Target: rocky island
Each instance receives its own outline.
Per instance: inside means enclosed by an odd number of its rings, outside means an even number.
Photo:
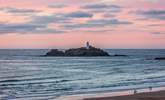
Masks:
[[[45,56],[82,56],[86,57],[99,56],[110,56],[107,52],[99,48],[96,48],[88,44],[90,43],[88,41],[86,44],[86,47],[77,48],[65,50],[66,51],[61,51],[57,49],[53,49],[48,52],[47,52]]]

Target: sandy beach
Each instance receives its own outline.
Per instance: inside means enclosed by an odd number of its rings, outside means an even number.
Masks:
[[[134,90],[121,91],[117,92],[110,92],[104,93],[88,94],[75,95],[69,96],[64,96],[57,99],[58,100],[165,100],[165,87],[158,87],[160,88],[155,88],[151,90],[148,88],[143,89],[139,89],[138,88],[137,93],[134,94]]]
[[[102,97],[98,98],[100,97],[96,98],[91,98],[81,99],[84,100],[165,100],[165,91],[158,91],[160,92],[155,92],[145,93],[141,93],[133,95],[122,96],[112,97]]]

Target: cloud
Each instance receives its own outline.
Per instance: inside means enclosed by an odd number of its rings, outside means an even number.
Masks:
[[[165,20],[165,10],[150,10],[146,11],[136,11],[136,14],[138,14],[142,15],[147,18],[157,19],[161,20]]]
[[[90,20],[83,24],[78,24],[64,25],[63,27],[71,29],[84,28],[91,28],[102,27],[109,26],[112,25],[110,26],[114,25],[112,26],[116,25],[114,26],[119,25],[123,25],[134,24],[131,22],[125,21],[121,21],[117,19],[100,19],[96,20]]]
[[[63,4],[51,4],[47,6],[50,8],[63,8],[68,6],[64,4]]]
[[[154,27],[158,27],[165,26],[164,24],[151,24],[147,26]]]
[[[97,20],[89,20],[88,23],[94,24],[107,25],[107,24],[110,25],[115,25],[128,24],[133,24],[131,22],[125,21],[120,21],[117,19],[101,19]]]
[[[72,18],[89,18],[93,17],[93,14],[91,13],[80,11],[76,11],[78,12],[73,12],[66,14],[65,13],[65,17]]]
[[[107,9],[112,8],[117,9],[122,8],[120,6],[116,5],[109,5],[101,3],[100,4],[96,3],[98,4],[94,3],[96,4],[88,4],[81,7],[81,8],[88,9]]]
[[[35,30],[37,29],[35,28],[41,28],[45,26],[37,25],[33,25],[31,24],[32,25],[24,23],[19,24],[17,23],[13,24],[15,23],[9,23],[11,24],[7,23],[9,24],[1,23],[0,26],[0,33],[24,33],[29,32]]]
[[[0,10],[8,13],[19,14],[23,14],[36,13],[40,12],[42,11],[30,9],[21,9],[9,7],[3,7],[5,8],[0,8]]]
[[[109,6],[104,4],[90,4],[83,6],[80,8],[89,9],[105,9],[109,8]]]
[[[28,23],[43,25],[47,25],[52,23],[59,24],[69,24],[73,22],[70,22],[76,18],[89,18],[93,16],[94,15],[86,12],[76,11],[78,12],[64,13],[56,13],[48,15],[37,16],[35,15],[36,16],[31,16],[32,20]]]
[[[153,3],[157,3],[161,1],[162,0],[145,0],[148,2]]]
[[[29,23],[0,23],[0,34],[15,33],[19,33],[23,34],[30,33],[38,33],[36,34],[45,33],[63,33],[64,31],[57,30],[48,28],[47,27],[46,25],[33,24]]]
[[[63,26],[63,24],[67,24],[67,25],[73,22],[70,22],[76,18],[90,18],[94,15],[93,14],[85,12],[79,11],[76,12],[66,13],[56,13],[48,15],[35,15],[35,14],[30,16],[30,18],[31,20],[27,22],[19,23],[0,23],[0,32],[1,34],[10,33],[19,33],[23,34],[28,33],[39,33],[37,34],[42,33],[65,33],[66,31],[67,30],[59,29],[55,29],[49,28],[49,25],[52,24],[56,24],[57,26],[57,27],[62,24]],[[19,11],[16,12],[23,13],[23,10]],[[30,10],[26,10],[26,12],[31,12]],[[17,11],[13,11],[11,12],[15,12]]]
[[[87,30],[84,32],[95,33],[104,33],[114,31],[114,30],[101,29],[99,30]]]
[[[40,34],[54,34],[54,33],[58,34],[62,33],[66,33],[66,31],[62,30],[60,30],[52,28],[40,28],[42,29],[38,28],[37,29],[33,31],[33,33]]]
[[[38,16],[34,15],[36,16],[31,16],[32,20],[29,22],[35,24],[41,24],[39,25],[43,24],[41,25],[47,25],[53,23],[59,24],[60,23],[64,23],[70,19],[66,17],[65,18],[64,14],[52,14],[48,15],[44,15]]]
[[[152,32],[152,34],[158,34],[156,35],[161,34],[165,34],[165,33],[161,32]]]
[[[109,5],[101,3],[100,4],[96,3],[92,4],[88,4],[80,7],[80,8],[88,10],[92,10],[94,12],[120,12],[122,9],[122,7],[117,5]]]
[[[105,18],[114,18],[115,16],[115,15],[107,13],[106,13],[102,16]]]
[[[35,14],[36,13],[41,11],[30,9],[22,9],[6,7],[7,8],[0,8],[0,10],[2,10],[9,13],[18,14],[28,14],[30,13],[29,19],[31,19],[30,21],[21,23],[1,23],[0,26],[0,33],[23,33],[21,34],[30,33],[65,33],[68,31],[72,31],[72,29],[89,28],[93,28],[104,27],[108,26],[127,25],[132,24],[132,22],[124,21],[116,19],[98,19],[92,20],[88,19],[85,23],[75,22],[73,21],[78,18],[80,19],[87,18],[91,18],[94,16],[93,12],[87,11],[83,9],[87,9],[105,10],[110,9],[119,9],[122,7],[115,5],[97,4],[87,4],[89,5],[84,5],[81,10],[79,9],[77,9],[78,11],[66,13],[51,13],[48,15],[43,15]],[[55,4],[53,5],[49,5],[49,7],[58,8],[65,7],[66,5]],[[105,15],[104,13],[105,17],[114,17],[114,15],[113,14],[109,14]],[[50,24],[53,25],[51,24],[55,25],[55,29],[54,30],[51,26],[50,28]],[[34,14],[30,14],[32,13],[34,13]]]
[[[66,13],[61,13],[46,15],[41,16],[33,15],[31,16],[31,20],[27,22],[21,23],[0,23],[0,32],[1,34],[10,33],[19,33],[23,34],[28,33],[63,33],[67,32],[61,29],[53,29],[48,27],[50,23],[51,24],[55,24],[57,25],[69,23],[69,21],[71,21],[75,18],[89,18],[93,16],[94,15],[86,12],[76,11],[78,12],[73,12],[65,14]],[[27,12],[29,13],[34,11],[32,10],[22,10],[18,9],[20,10],[15,10],[9,11],[13,13],[15,12],[19,13],[23,13],[23,11]]]

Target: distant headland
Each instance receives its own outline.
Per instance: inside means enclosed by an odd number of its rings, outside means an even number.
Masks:
[[[99,56],[111,56],[108,54],[109,53],[99,48],[96,48],[90,45],[89,42],[86,42],[86,47],[76,48],[70,49],[64,50],[66,51],[61,51],[57,49],[53,49],[48,52],[47,52],[45,56],[82,56],[86,57]]]

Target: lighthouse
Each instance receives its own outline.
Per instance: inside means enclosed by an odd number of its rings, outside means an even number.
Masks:
[[[86,49],[89,49],[90,47],[90,46],[89,42],[86,42]]]

